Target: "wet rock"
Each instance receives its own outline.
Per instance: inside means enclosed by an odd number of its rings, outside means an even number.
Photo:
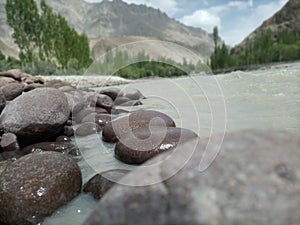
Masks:
[[[53,152],[43,152],[41,153],[34,153],[23,157],[9,165],[0,177],[0,221],[4,223],[13,225],[36,224],[42,221],[45,217],[50,215],[57,209],[70,201],[80,193],[82,182],[81,172],[78,166],[74,160],[61,154]]]
[[[72,113],[72,115],[76,115],[78,113],[82,110],[83,110],[86,105],[85,99],[83,97],[80,93],[76,92],[66,92],[64,93],[67,98],[70,109],[70,110]]]
[[[85,193],[89,193],[97,200],[101,199],[108,190],[130,171],[126,170],[122,170],[114,169],[116,170],[112,170],[106,171],[96,175],[89,180],[84,186],[83,190]]]
[[[156,157],[127,175],[119,182],[126,185],[115,185],[100,201],[94,211],[83,225],[101,224],[215,224],[230,225],[234,224],[265,225],[298,224],[300,220],[299,208],[300,174],[300,144],[299,135],[284,131],[268,131],[242,131],[226,135],[223,141],[223,135],[214,135],[208,138],[197,141],[191,141],[177,147],[176,151],[168,152]],[[214,155],[218,153],[217,157],[214,160]]]
[[[20,158],[24,156],[26,154],[22,152],[23,151],[17,150],[15,151],[8,151],[0,153],[0,160],[11,161],[15,161]]]
[[[115,115],[126,114],[130,112],[130,111],[122,109],[114,108],[113,108],[111,112],[111,114]]]
[[[0,72],[0,77],[6,77],[11,78],[17,81],[21,81],[21,74],[22,74],[21,70],[17,69],[11,69],[13,70],[9,70],[4,72]]]
[[[122,104],[120,104],[120,106],[124,106],[129,107],[135,106],[142,105],[142,102],[138,100],[131,100]]]
[[[117,97],[121,95],[120,92],[122,91],[118,88],[108,88],[104,90],[100,90],[102,91],[99,93],[107,95],[108,96],[114,101]]]
[[[12,101],[5,107],[0,116],[0,122],[3,129],[6,133],[13,133],[17,135],[20,144],[24,146],[33,143],[45,140],[56,135],[62,130],[65,123],[68,119],[70,114],[69,106],[66,98],[64,94],[58,90],[53,88],[40,88],[23,94]]]
[[[96,106],[102,108],[106,109],[108,112],[109,113],[110,113],[112,108],[114,104],[112,99],[108,96],[103,94],[98,94],[97,97]]]
[[[74,136],[74,132],[75,134],[73,127],[71,126],[64,126],[64,130],[63,134],[68,137],[70,137]]]
[[[166,128],[157,127],[157,128],[151,130],[151,131],[147,128],[140,128],[135,130],[127,136],[121,138],[115,147],[115,156],[120,160],[125,163],[132,164],[140,164],[157,155],[164,152],[174,149],[179,143],[183,143],[198,137],[195,133],[191,131],[186,129],[170,127]]]
[[[88,123],[84,123],[82,124],[76,129],[75,134],[78,136],[86,136],[98,133],[100,130],[101,132],[101,127],[99,126],[95,123],[90,123],[90,122]]]
[[[68,155],[66,154],[71,154],[74,152],[76,152],[77,147],[71,143],[65,142],[43,142],[39,143],[33,144],[22,149],[22,152],[26,154],[34,153],[35,152],[39,152],[50,151],[62,153]]]
[[[137,89],[133,89],[129,90],[122,90],[122,96],[125,97],[129,98],[131,100],[138,100],[143,99],[146,97]]]
[[[114,105],[116,105],[117,106],[127,102],[131,100],[127,97],[117,97],[114,101]]]
[[[5,107],[6,105],[6,99],[3,93],[0,91],[0,115],[1,113]]]
[[[67,136],[60,136],[56,138],[56,142],[66,142],[70,143],[71,141],[71,139]]]
[[[10,101],[14,99],[20,95],[22,94],[23,90],[23,85],[22,85],[18,83],[11,83],[13,84],[9,84],[5,86],[0,89],[4,95],[6,99],[6,100]]]
[[[94,108],[90,107],[86,108],[84,108],[77,113],[76,112],[75,114],[73,110],[73,119],[76,123],[78,123],[82,122],[82,119],[88,115],[94,113],[94,111],[95,113]]]
[[[115,119],[110,122],[103,128],[102,137],[104,141],[111,142],[116,142],[120,137],[124,136],[129,132],[140,127],[159,126],[171,127],[175,127],[175,122],[167,115],[163,113],[157,111],[145,110],[139,110],[131,113],[125,116],[120,117]]]
[[[94,110],[95,113],[102,114],[107,114],[111,112],[111,109],[107,110],[109,109],[105,109],[100,107],[95,107]]]
[[[6,133],[2,135],[0,145],[3,151],[19,151],[20,149],[19,142],[18,144],[17,136],[15,134],[11,133]]]
[[[90,122],[95,123],[101,127],[102,128],[112,120],[113,116],[109,114],[97,113],[93,113],[88,115],[82,119],[82,123],[85,123]]]

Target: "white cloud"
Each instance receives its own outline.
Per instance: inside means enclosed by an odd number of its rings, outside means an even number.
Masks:
[[[185,15],[180,21],[187,25],[191,26],[200,27],[204,29],[208,32],[212,32],[213,26],[218,26],[220,35],[225,41],[228,44],[232,46],[241,42],[244,38],[258,27],[265,20],[272,16],[276,12],[283,7],[283,5],[289,0],[278,0],[263,4],[254,7],[253,0],[249,0],[247,1],[229,1],[228,3],[207,8],[206,9],[198,10],[193,13],[189,15]]]
[[[198,10],[193,13],[193,14],[185,16],[180,20],[183,23],[187,25],[196,27],[200,27],[204,29],[209,32],[211,32],[212,31],[214,26],[216,26],[220,27],[221,25],[221,18],[218,16],[208,11],[202,10]]]

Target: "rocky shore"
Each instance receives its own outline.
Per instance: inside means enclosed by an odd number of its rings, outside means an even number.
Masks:
[[[67,204],[82,192],[90,194],[100,202],[84,224],[279,224],[299,224],[300,220],[299,208],[300,200],[300,141],[297,135],[284,131],[267,131],[249,130],[226,134],[222,146],[217,146],[214,137],[200,138],[192,131],[177,127],[173,119],[164,113],[152,110],[135,110],[134,106],[141,105],[145,97],[138,89],[122,90],[118,88],[105,88],[100,91],[95,91],[86,87],[105,86],[105,83],[89,80],[85,83],[74,79],[72,83],[63,80],[35,77],[18,70],[13,70],[0,73],[0,197],[0,224],[38,224],[62,206]],[[78,161],[82,160],[80,149],[76,145],[74,137],[85,137],[90,135],[97,135],[105,142],[114,144],[115,159],[127,164],[139,165],[134,171],[122,170],[108,170],[96,175],[84,184]],[[205,155],[219,147],[220,152],[213,164],[205,171],[199,172],[199,166]]]

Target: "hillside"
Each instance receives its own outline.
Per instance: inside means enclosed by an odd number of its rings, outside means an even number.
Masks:
[[[213,50],[213,41],[209,34],[200,28],[195,28],[186,26],[175,20],[170,18],[164,13],[159,10],[144,5],[128,4],[120,0],[115,0],[111,1],[105,0],[100,3],[88,3],[82,0],[46,0],[46,3],[56,12],[64,16],[72,27],[73,27],[80,33],[85,32],[91,41],[91,48],[92,56],[96,58],[106,50],[98,47],[108,45],[108,43],[112,45],[111,47],[130,42],[135,39],[140,40],[155,39],[174,42],[197,51],[204,59],[208,58]],[[13,43],[10,37],[11,31],[6,22],[4,5],[6,0],[0,0],[0,27],[1,31],[0,38],[6,43]],[[110,39],[117,40],[115,44]],[[159,51],[160,46],[157,46],[157,51]]]
[[[298,0],[289,0],[283,8],[276,13],[270,18],[263,22],[261,26],[260,26],[255,30],[239,44],[232,49],[232,53],[236,53],[243,49],[246,45],[247,40],[249,40],[253,39],[263,32],[264,31],[270,29],[275,40],[276,40],[280,33],[281,33],[286,30],[287,30],[292,34],[297,35],[295,36],[300,36],[300,1]]]

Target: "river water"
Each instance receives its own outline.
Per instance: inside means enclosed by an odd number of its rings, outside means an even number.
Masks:
[[[161,111],[171,116],[175,121],[178,127],[183,127],[193,130],[201,137],[205,137],[215,133],[223,133],[253,128],[258,129],[283,129],[295,132],[300,135],[300,62],[287,64],[277,65],[248,72],[239,71],[215,76],[203,76],[197,75],[171,79],[163,79],[143,80],[118,87],[123,88],[138,88],[148,99],[142,100],[143,105],[133,109],[141,108]],[[78,163],[81,167],[85,182],[97,172],[117,168],[133,169],[135,167],[126,165],[116,160],[113,156],[113,146],[102,143],[100,135],[94,135],[84,138],[74,138],[85,159]],[[42,223],[46,225],[63,224],[81,225],[96,203],[89,195],[81,194],[68,205],[63,207]]]

